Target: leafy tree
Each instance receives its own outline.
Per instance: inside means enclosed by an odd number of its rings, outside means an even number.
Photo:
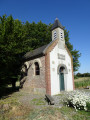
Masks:
[[[90,73],[77,73],[76,76],[79,77],[90,77]]]
[[[79,53],[79,51],[75,49],[76,50],[73,50],[73,46],[69,41],[69,30],[68,32],[65,28],[64,32],[65,34],[65,42],[68,48],[72,55],[73,59],[73,68],[74,72],[78,71],[78,70],[80,66],[79,60],[78,60],[81,55],[81,53]]]
[[[6,15],[2,16],[4,17],[0,17],[0,61],[1,65],[0,63],[0,68],[3,68],[0,71],[0,76],[2,83],[3,84],[7,84],[11,82],[13,86],[15,86],[15,82],[17,79],[17,77],[19,73],[19,68],[18,70],[20,63],[20,58],[21,60],[20,53],[21,55],[23,51],[22,47],[23,37],[23,32],[24,32],[22,28],[23,27],[22,23],[18,20],[14,20],[12,16],[6,17]]]

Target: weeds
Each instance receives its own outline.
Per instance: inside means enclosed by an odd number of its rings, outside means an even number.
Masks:
[[[44,99],[40,98],[38,99],[34,98],[31,102],[33,103],[31,104],[38,105],[45,105],[46,104]]]
[[[81,88],[85,87],[90,86],[90,80],[86,80],[82,81],[74,82],[75,84],[75,88]]]

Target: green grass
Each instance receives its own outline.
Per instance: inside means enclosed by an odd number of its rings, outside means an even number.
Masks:
[[[90,118],[90,112],[81,111],[79,110],[80,111],[75,111],[75,109],[74,108],[66,107],[65,106],[61,108],[60,111],[64,116],[68,116],[66,117],[70,119],[68,120],[89,120]]]
[[[75,84],[75,88],[81,88],[85,87],[90,86],[90,79],[88,80],[78,81],[74,82]]]
[[[40,98],[38,99],[34,98],[31,102],[33,103],[31,104],[38,105],[45,105],[46,104],[44,99]]]
[[[46,107],[39,110],[36,110],[30,113],[29,117],[28,115],[28,120],[64,120],[63,114],[62,116],[59,110],[58,112],[58,109],[54,108],[50,106],[48,107]]]
[[[75,82],[78,81],[90,80],[90,77],[79,77],[74,79]]]
[[[51,106],[44,108],[40,110],[37,110],[36,112],[36,110],[30,113],[30,116],[29,114],[28,119],[33,120],[33,119],[36,120],[52,120],[50,119],[55,120],[60,120],[58,119],[62,120],[66,120],[64,119],[71,120],[82,120],[80,119],[85,120],[89,120],[90,118],[90,112],[80,111],[75,111],[75,109],[74,108],[66,107],[65,106],[60,109],[59,108],[49,107]]]

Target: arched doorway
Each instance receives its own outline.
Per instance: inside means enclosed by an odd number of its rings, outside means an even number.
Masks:
[[[57,73],[59,76],[59,81],[60,91],[63,91],[67,89],[67,78],[68,70],[66,65],[64,64],[59,64],[57,68]]]
[[[65,71],[64,73],[65,69],[62,65],[59,70],[59,74],[60,86],[60,91],[64,91],[65,90],[65,86],[64,75]]]

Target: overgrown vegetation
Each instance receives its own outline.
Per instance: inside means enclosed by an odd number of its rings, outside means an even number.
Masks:
[[[47,25],[47,24],[41,22],[41,21],[36,24],[35,22],[30,23],[27,21],[24,23],[17,19],[15,21],[12,16],[13,15],[8,16],[4,15],[2,16],[0,16],[0,68],[3,68],[1,69],[0,70],[0,86],[12,83],[12,86],[15,87],[16,80],[17,81],[20,77],[20,68],[23,61],[22,62],[22,57],[25,53],[41,46],[46,44],[50,43],[51,39],[51,29],[52,25],[51,24]],[[73,61],[74,71],[77,71],[80,65],[79,62],[78,58],[80,57],[80,54],[78,50],[73,50],[73,46],[69,41],[69,32],[65,29],[64,28],[65,34],[65,41],[67,46],[71,53],[73,57]]]
[[[75,88],[84,88],[88,86],[90,86],[90,80],[83,80],[85,81],[74,82],[75,84]]]

